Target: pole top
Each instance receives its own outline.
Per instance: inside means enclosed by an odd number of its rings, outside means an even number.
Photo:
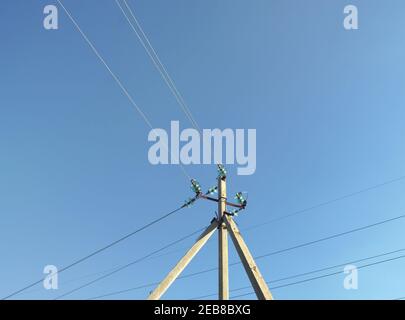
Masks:
[[[222,164],[218,164],[217,167],[218,175],[218,179],[220,179],[225,180],[226,178],[227,173],[225,168]]]

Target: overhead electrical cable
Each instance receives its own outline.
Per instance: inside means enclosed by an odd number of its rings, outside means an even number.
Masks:
[[[186,207],[186,205],[182,205],[182,206],[165,214],[158,218],[135,230],[126,235],[91,253],[85,256],[58,270],[57,275],[81,263],[102,252],[133,236],[138,233],[144,230],[176,213],[182,209]],[[34,282],[2,298],[2,300],[6,300],[42,282],[43,282],[44,278],[42,278]]]
[[[405,214],[392,218],[384,220],[371,224],[366,225],[361,227],[335,234],[312,241],[307,242],[303,243],[293,246],[278,250],[272,251],[258,256],[252,257],[256,260],[262,259],[271,256],[276,255],[297,249],[309,246],[329,240],[343,236],[372,228],[401,219],[405,218]],[[91,300],[128,292],[140,289],[157,285],[160,282],[153,282],[122,290],[100,295],[96,297],[90,298]],[[180,276],[176,279],[181,279],[188,278],[218,270],[219,269],[215,267],[202,270],[192,273]],[[240,260],[232,263],[230,263],[229,266],[233,266],[241,264]]]
[[[349,265],[370,260],[397,253],[405,251],[405,248],[383,253],[381,254],[375,255],[355,260],[349,261],[335,265],[313,270],[306,272],[296,274],[280,278],[267,282],[268,284],[272,284],[301,277],[306,276],[317,273],[330,270]],[[209,298],[217,295],[217,293],[213,293],[207,295],[191,298],[188,300],[195,300]],[[251,288],[251,286],[245,286],[230,290],[230,292],[233,292]]]
[[[281,216],[253,225],[249,227],[244,228],[244,231],[255,229],[269,224],[295,216],[303,214],[308,212],[328,205],[349,198],[380,188],[400,181],[405,181],[405,175],[377,184],[358,190],[330,200],[319,203],[309,207],[292,212],[286,215]]]
[[[313,281],[316,280],[337,275],[342,274],[342,271],[337,271],[339,272],[335,272],[319,276],[306,279],[274,287],[273,287],[269,289],[274,290],[300,284]],[[401,259],[405,258],[405,255],[403,255],[396,257],[387,259],[380,261],[375,262],[360,266],[357,267],[357,269],[361,269],[366,268],[384,263],[390,262]],[[255,294],[255,292],[251,292],[247,293],[233,296],[230,298],[233,299],[238,298],[250,295]]]
[[[79,290],[89,286],[108,277],[121,271],[129,267],[146,260],[151,257],[160,252],[164,251],[164,250],[173,246],[176,244],[181,242],[201,232],[207,228],[205,227],[195,231],[172,242],[160,248],[149,253],[144,256],[126,264],[117,268],[97,278],[82,285],[63,294],[54,299],[57,300],[71,294]]]
[[[140,108],[135,101],[127,89],[118,77],[113,71],[99,52],[94,45],[83,31],[71,14],[66,7],[62,4],[61,0],[57,0],[57,1],[63,9],[69,18],[81,35],[86,42],[90,47],[94,53],[107,70],[118,85],[131,104],[136,110],[140,115],[141,117],[152,131],[156,133],[156,131],[152,125],[150,121],[144,112]],[[179,165],[185,177],[191,180],[191,176],[186,171],[183,164],[179,163]],[[165,143],[164,147],[165,147],[169,153],[170,151],[169,147]]]
[[[190,109],[178,89],[169,73],[157,54],[150,41],[139,22],[130,6],[128,4],[126,0],[122,0],[125,6],[132,18],[135,23],[133,23],[125,10],[118,0],[114,0],[139,40],[158,71],[175,98],[181,108],[193,126],[197,131],[201,131],[197,123],[192,114]]]

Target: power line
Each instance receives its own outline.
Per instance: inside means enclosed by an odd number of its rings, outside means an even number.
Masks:
[[[112,71],[93,45],[67,10],[63,5],[60,0],[57,0],[78,30],[100,60],[123,91],[131,103],[151,129],[154,130],[150,122],[144,113],[137,105],[127,90],[116,75]],[[142,29],[132,12],[126,1],[124,0],[124,3],[131,13],[136,22],[138,27],[141,31],[152,51],[156,60],[151,55],[151,59],[159,65],[162,69],[158,68],[166,73],[160,73],[166,81],[170,80],[171,85],[167,81],[168,86],[174,90],[173,94],[184,102],[186,109],[182,109],[188,116],[187,109],[190,114],[191,120],[195,122],[192,117],[191,113],[167,72]],[[184,205],[158,219],[135,231],[94,252],[86,257],[82,258],[71,264],[61,269],[59,273],[64,271],[111,247],[154,224],[175,213],[184,207]],[[305,246],[327,240],[350,233],[359,231],[401,218],[405,216],[401,216],[378,223],[339,234],[304,244],[256,257],[258,259],[271,255],[287,251]],[[41,282],[41,280],[14,293],[4,298],[5,299],[9,298]],[[320,206],[328,204],[348,197],[349,196],[345,196],[322,204]],[[127,18],[129,23],[133,26],[128,17],[122,9],[121,5],[116,1]],[[110,275],[123,269],[118,269],[109,274]],[[144,43],[138,33],[134,29],[143,44]],[[191,177],[184,171],[185,175],[189,178]],[[135,263],[132,263],[125,266],[125,268]],[[105,276],[99,278],[100,280],[109,275],[105,275]],[[359,193],[359,192],[348,195],[351,196]],[[279,218],[284,220],[287,216]],[[266,224],[275,220],[264,223]],[[181,166],[182,170],[185,169]],[[167,74],[165,78],[164,74]]]
[[[91,277],[102,275],[120,268],[120,266],[116,266],[111,268],[110,268],[100,271],[86,274],[86,275],[81,276],[77,277],[61,282],[61,285],[64,285],[79,281],[80,280],[87,279]],[[179,252],[181,250],[177,249],[173,250],[162,253],[163,254],[154,255],[144,260],[144,261],[156,259],[175,253]],[[29,294],[42,289],[40,288],[36,288],[36,289],[26,291],[22,294]]]
[[[400,181],[405,179],[405,176],[401,176],[394,179],[389,180],[351,193],[322,203],[297,211],[284,217],[285,218],[301,213],[303,213],[325,205],[351,197],[362,193],[382,187],[392,183]],[[186,278],[213,271],[218,269],[214,267],[209,269],[208,269],[197,272],[190,274],[181,276],[178,278]],[[264,222],[264,223],[254,226],[242,229],[243,232],[248,232],[260,226],[269,224],[268,222]],[[178,252],[186,248],[174,250],[173,253]],[[279,220],[284,218],[282,216]]]
[[[112,70],[105,60],[101,55],[93,44],[80,27],[69,11],[67,9],[60,0],[57,1],[63,9],[69,18],[81,35],[86,42],[90,47],[94,53],[105,67],[115,81],[128,99],[131,104],[136,110],[140,115],[141,117],[150,128],[154,132],[156,132],[150,121],[134,100],[129,92],[123,84],[118,77]],[[180,163],[180,167],[184,175],[190,180],[191,176],[187,172],[182,164]],[[164,145],[168,152],[169,150],[168,145]]]
[[[124,265],[114,269],[114,270],[91,281],[82,285],[63,294],[55,298],[55,300],[57,300],[81,289],[89,286],[114,274],[119,272],[131,266],[141,262],[160,252],[197,234],[204,230],[205,230],[206,227],[197,230],[192,233],[182,237],[181,238],[170,243],[144,256]]]
[[[330,204],[336,202],[349,198],[353,197],[366,192],[388,185],[397,182],[405,180],[405,175],[398,177],[378,184],[347,194],[327,201],[321,202],[315,205],[290,213],[286,215],[274,218],[266,221],[259,224],[253,225],[244,229],[245,231],[258,228],[268,224],[289,218],[293,216],[299,215]]]
[[[388,219],[364,226],[322,238],[283,249],[270,252],[259,256],[255,256],[254,259],[256,260],[294,250],[300,248],[308,246],[325,241],[335,238],[365,230],[371,228],[379,226],[387,223],[401,219],[405,217],[405,215],[401,215],[396,217]],[[154,286],[159,283],[154,282],[122,290],[100,295],[96,297],[90,298],[90,300],[97,299],[114,295],[128,292],[148,287]],[[206,269],[178,277],[178,279],[190,278],[191,277],[218,270],[217,266],[212,268]],[[242,263],[238,261],[229,264],[229,266],[234,266]]]
[[[296,211],[290,214],[276,218],[270,221],[262,222],[262,223],[245,228],[242,228],[241,231],[245,232],[249,232],[253,230],[262,226],[265,226],[273,222],[287,218],[292,216],[312,210],[341,200],[358,195],[359,194],[363,193],[394,183],[405,179],[405,176],[401,176],[384,182],[383,182],[348,194],[328,201],[322,202],[316,205]],[[212,269],[215,270],[217,269]]]
[[[336,238],[361,231],[391,222],[405,217],[405,215],[401,215],[396,217],[392,218],[368,225],[343,232],[311,241],[300,244],[282,249],[274,251],[257,256],[253,257],[256,260],[262,259],[271,256],[283,253],[304,247],[319,243]],[[203,270],[190,274],[183,276],[184,277],[190,277],[217,270],[218,268],[215,267]],[[228,265],[232,266],[238,265],[242,262],[238,261]]]
[[[269,253],[261,255],[256,257],[256,260],[276,254],[277,254],[289,251],[303,247],[311,245],[325,241],[343,236],[349,234],[361,231],[378,226],[384,224],[397,220],[401,219],[405,217],[405,215],[401,215],[396,217],[388,219],[375,223],[364,226],[340,233],[329,236],[316,240],[301,244],[291,247],[284,249],[279,250]]]
[[[301,213],[332,203],[350,197],[369,191],[389,184],[403,180],[405,176],[400,176],[400,177],[383,182],[355,192],[346,195],[341,197],[330,200],[308,208],[300,210],[295,212],[295,214]],[[178,278],[186,278],[213,271],[218,269],[214,267],[209,269],[208,269],[197,272],[190,274],[181,276]],[[257,227],[253,226],[241,230],[245,232],[248,231],[248,232]],[[180,251],[183,249],[178,249],[171,252],[175,253]],[[283,217],[291,217],[294,213],[291,214]],[[266,225],[269,223],[265,221],[262,225]],[[157,285],[154,282],[153,285]],[[325,240],[319,239],[323,241]],[[259,227],[260,225],[256,226]],[[304,244],[307,245],[309,244]],[[292,248],[287,248],[290,249]],[[230,264],[233,265],[235,264]]]
[[[186,207],[183,205],[176,209],[169,212],[145,225],[126,235],[99,249],[77,260],[65,267],[64,267],[57,272],[57,275],[69,269],[78,264],[83,262],[96,255],[127,239],[153,225],[163,220],[176,213]],[[30,284],[6,296],[1,300],[6,300],[42,282],[44,278],[43,278]]]
[[[88,300],[95,300],[103,298],[128,292],[134,291],[134,290],[146,288],[158,285],[161,282],[154,282],[156,283],[151,283],[143,285],[140,285],[140,286],[122,290],[109,293],[97,296],[87,299]]]
[[[164,66],[152,45],[140,24],[131,8],[128,4],[126,0],[123,0],[123,2],[135,22],[137,29],[134,25],[122,6],[121,5],[118,0],[114,0],[123,14],[145,50],[168,87],[177,101],[179,105],[187,117],[195,128],[200,131],[199,127],[192,114],[190,108],[189,108],[180,92],[178,90],[173,80]]]
[[[340,271],[337,272],[331,273],[311,278],[306,279],[299,281],[294,282],[283,285],[277,286],[270,289],[274,290],[277,289],[291,286],[316,280],[336,275],[343,273]],[[357,267],[357,269],[360,269],[365,268],[384,263],[394,261],[400,259],[405,258],[405,254],[400,256],[372,263]],[[256,292],[250,292],[248,293],[242,294],[231,297],[232,299],[250,295],[254,294]]]
[[[94,46],[83,32],[75,21],[70,14],[59,0],[58,1],[59,3],[63,8],[84,38],[93,50],[100,60],[105,66],[110,73],[126,95],[130,101],[138,111],[146,122],[152,129],[153,131],[153,128],[143,112],[139,108],[134,101],[127,90],[126,89],[122,84],[118,78],[112,71],[101,56],[100,55]],[[132,12],[125,1],[126,0],[124,0],[125,4],[132,14]],[[183,172],[187,175],[185,171]],[[135,16],[133,16],[135,19],[136,20]],[[117,4],[119,5],[118,1]],[[121,5],[120,8],[122,9]],[[153,46],[152,49],[153,51]]]
[[[301,277],[316,273],[317,273],[333,269],[351,264],[357,263],[377,258],[384,256],[391,255],[395,253],[397,253],[405,251],[405,248],[401,249],[400,249],[372,256],[360,259],[350,261],[332,266],[327,267],[293,275],[281,278],[267,282],[268,284],[272,284],[274,283]],[[218,295],[215,293],[211,294],[197,297],[195,297],[188,300],[195,300],[207,298]],[[246,289],[251,288],[251,286],[243,286],[245,287],[240,287],[235,289],[229,290],[232,292],[238,291]]]

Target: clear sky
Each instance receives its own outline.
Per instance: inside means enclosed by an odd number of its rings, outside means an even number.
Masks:
[[[405,214],[405,179],[244,232],[244,228],[271,220],[405,175],[405,127],[404,2],[400,0],[377,1],[271,0],[128,0],[155,48],[188,104],[201,128],[257,129],[257,170],[252,176],[237,176],[235,164],[227,166],[229,196],[238,191],[249,191],[249,208],[236,219],[253,254],[257,256]],[[44,5],[57,3],[50,0],[2,0],[0,4],[0,178],[0,295],[4,296],[40,278],[45,264],[62,267],[126,234],[183,203],[192,192],[178,165],[152,166],[148,160],[148,128],[60,8],[58,30],[45,30],[42,23]],[[182,129],[192,127],[167,88],[113,0],[64,0],[65,5],[156,127],[169,128],[171,120],[178,120]],[[405,248],[404,218],[376,227],[258,260],[259,269],[268,281]],[[51,299],[98,276],[107,270],[134,260],[208,224],[215,213],[215,203],[200,203],[61,274],[59,278],[59,290],[49,292],[39,285],[14,298]],[[405,296],[405,258],[359,270],[359,290],[344,290],[342,274],[274,290],[276,299],[390,299]],[[171,253],[140,263],[65,298],[84,299],[161,280],[194,240],[189,239],[170,249]],[[217,289],[217,273],[212,272],[176,281],[163,298],[184,299],[214,293]],[[217,266],[217,240],[215,235],[186,270],[187,274]],[[215,184],[216,170],[213,165],[190,165],[185,169],[206,188]],[[359,12],[359,30],[348,31],[343,28],[343,8],[348,4],[357,5]],[[230,268],[230,289],[248,286],[241,264]],[[113,299],[144,299],[153,286],[109,297]],[[236,253],[231,249],[230,262],[238,260]],[[338,268],[310,276],[342,270]]]

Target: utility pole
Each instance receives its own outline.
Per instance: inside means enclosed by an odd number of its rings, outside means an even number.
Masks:
[[[218,239],[219,261],[219,300],[229,300],[229,285],[228,262],[228,235],[227,226],[225,225],[224,218],[226,210],[226,176],[218,176],[218,218],[219,222],[218,231]]]
[[[222,165],[218,165],[218,172],[217,185],[211,188],[205,193],[201,193],[201,188],[197,181],[193,179],[191,181],[191,188],[195,193],[195,197],[186,201],[185,206],[189,206],[194,203],[197,199],[203,199],[217,202],[218,206],[218,213],[204,232],[199,237],[194,244],[168,274],[165,278],[148,297],[148,300],[155,300],[160,299],[170,286],[187,266],[193,258],[205,244],[213,234],[217,228],[218,232],[219,291],[218,296],[219,300],[229,300],[228,243],[228,231],[230,236],[258,299],[263,300],[273,300],[272,295],[265,281],[236,224],[233,219],[238,213],[246,208],[247,202],[242,193],[238,192],[235,198],[238,203],[232,203],[227,201],[226,171]],[[216,198],[209,196],[218,191],[218,197]],[[237,208],[227,212],[227,206]]]

